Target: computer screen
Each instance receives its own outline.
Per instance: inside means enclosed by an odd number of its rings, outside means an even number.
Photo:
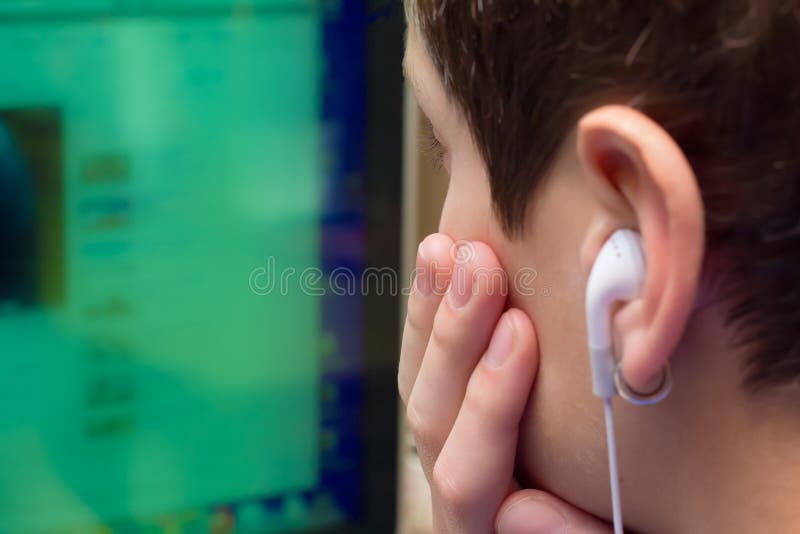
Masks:
[[[291,0],[4,0],[0,5],[0,341],[0,533],[100,532],[267,532],[321,527],[355,519],[361,511],[362,447],[359,424],[362,300],[356,291],[330,291],[330,272],[357,272],[363,265],[363,193],[359,176],[364,133],[363,12],[337,3]]]

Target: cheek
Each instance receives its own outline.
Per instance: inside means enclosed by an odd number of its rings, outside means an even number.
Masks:
[[[519,473],[526,477],[529,484],[552,492],[590,512],[602,513],[606,510],[607,486],[606,462],[602,405],[591,393],[591,378],[586,346],[584,304],[585,278],[579,263],[580,242],[588,223],[573,211],[566,212],[562,206],[574,206],[581,198],[562,180],[543,183],[528,222],[526,237],[514,243],[506,252],[506,264],[512,273],[530,267],[537,273],[533,283],[525,287],[512,283],[511,304],[524,310],[532,319],[539,341],[540,361],[535,384],[522,421],[518,457]]]
[[[451,179],[442,211],[439,230],[449,235],[455,239],[473,239],[485,241],[487,232],[491,222],[491,203],[487,192],[480,191],[481,188],[474,188],[466,186],[457,179]]]
[[[532,319],[539,339],[540,361],[535,384],[522,421],[518,457],[518,469],[532,486],[548,490],[594,513],[604,513],[607,492],[605,464],[605,447],[601,406],[592,395],[589,365],[585,345],[585,331],[581,288],[575,286],[570,269],[556,251],[536,253],[536,243],[528,244],[528,260],[516,263],[515,268],[533,264],[538,274],[531,287],[514,287],[510,296],[511,304],[524,310]]]
[[[443,207],[440,222],[439,231],[449,235],[455,239],[467,239],[484,241],[490,244],[496,234],[491,205],[491,199],[488,179],[481,170],[482,166],[474,161],[475,157],[467,157],[459,159],[454,157],[451,161],[451,173],[447,193]]]

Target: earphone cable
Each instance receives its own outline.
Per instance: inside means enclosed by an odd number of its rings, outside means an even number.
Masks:
[[[623,529],[621,507],[621,502],[618,467],[617,462],[617,453],[612,405],[612,398],[605,398],[604,403],[605,421],[609,462],[609,470],[611,490],[614,530],[614,534],[624,534]]]

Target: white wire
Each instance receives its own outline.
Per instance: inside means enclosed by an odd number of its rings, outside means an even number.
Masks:
[[[617,452],[615,436],[614,423],[611,398],[604,399],[605,422],[607,438],[607,444],[609,460],[609,468],[611,491],[614,529],[614,534],[624,534],[623,529],[618,467],[617,462]]]

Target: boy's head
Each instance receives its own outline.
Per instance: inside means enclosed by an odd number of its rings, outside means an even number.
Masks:
[[[613,319],[616,346],[630,384],[645,389],[669,360],[675,373],[674,395],[663,404],[651,409],[619,407],[623,486],[633,526],[670,519],[651,504],[653,486],[658,484],[666,500],[692,496],[703,507],[708,487],[685,490],[693,476],[716,477],[719,498],[738,490],[724,485],[759,465],[727,466],[741,460],[738,450],[752,451],[796,406],[792,390],[800,381],[800,284],[793,276],[800,257],[800,1],[739,0],[721,1],[666,0],[662,2],[587,0],[406,0],[409,27],[405,66],[415,94],[442,146],[450,183],[440,228],[454,238],[489,242],[512,278],[524,268],[536,268],[535,295],[512,283],[511,304],[527,311],[536,325],[542,354],[538,379],[529,406],[519,456],[521,475],[603,516],[608,512],[605,457],[600,404],[591,397],[583,311],[583,293],[590,266],[601,244],[616,228],[633,227],[642,233],[649,271],[642,296],[616,309]]]

